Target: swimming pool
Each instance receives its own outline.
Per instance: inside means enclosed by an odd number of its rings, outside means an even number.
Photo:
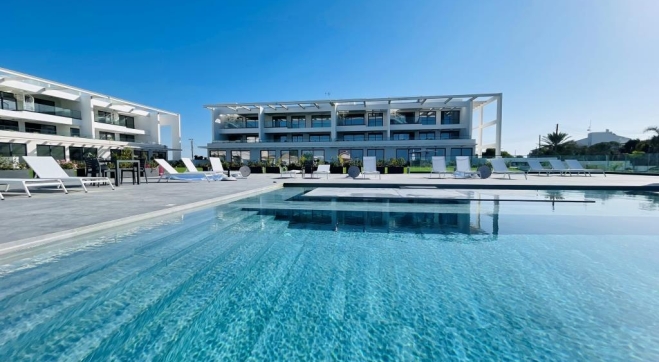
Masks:
[[[513,192],[525,201],[472,201],[460,199],[431,202],[409,202],[308,199],[301,188],[285,189],[153,222],[134,225],[0,258],[0,361],[47,360],[367,360],[473,360],[496,359],[525,360],[659,360],[659,239],[659,196],[653,193],[526,191]],[[484,195],[476,191],[464,191],[472,198]]]

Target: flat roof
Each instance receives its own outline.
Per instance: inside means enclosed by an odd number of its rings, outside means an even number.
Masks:
[[[220,103],[203,105],[206,108],[211,109],[223,107],[234,109],[241,108],[249,110],[255,108],[288,109],[288,107],[296,107],[301,109],[312,108],[320,108],[321,104],[334,106],[337,105],[356,105],[361,103],[366,107],[368,103],[407,104],[417,104],[422,105],[427,102],[443,102],[446,104],[452,101],[457,101],[461,102],[468,101],[473,101],[478,104],[481,103],[486,103],[494,97],[502,96],[502,93],[479,93],[475,94],[447,95],[418,96],[396,97],[374,98],[331,99],[294,101],[251,102],[243,103]]]
[[[27,74],[0,67],[0,72],[6,75],[24,78],[34,81],[44,83],[58,87],[89,94],[93,97],[106,98],[122,103],[142,108],[144,108],[158,112],[179,116],[181,114],[141,104],[129,101],[103,94],[68,85],[37,77]],[[0,78],[4,77],[0,73]]]

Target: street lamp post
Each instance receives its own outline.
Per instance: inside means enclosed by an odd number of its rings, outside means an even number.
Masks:
[[[193,145],[194,140],[191,138],[190,140],[189,138],[191,150],[191,158],[194,159],[194,143]]]

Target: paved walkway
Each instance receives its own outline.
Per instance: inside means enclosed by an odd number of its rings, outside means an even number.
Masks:
[[[181,182],[153,183],[137,185],[125,184],[113,191],[108,187],[89,187],[90,192],[86,194],[79,188],[71,187],[68,195],[53,191],[35,191],[32,198],[13,192],[5,193],[6,200],[0,202],[0,253],[19,240],[37,240],[53,233],[81,232],[98,224],[112,222],[125,222],[127,218],[136,220],[141,217],[162,215],[175,210],[179,211],[212,203],[234,200],[260,191],[269,190],[283,186],[323,186],[328,187],[340,185],[355,187],[385,187],[394,185],[421,186],[434,186],[448,188],[511,188],[540,189],[548,187],[559,189],[593,189],[604,188],[624,190],[637,188],[648,190],[659,191],[659,176],[614,175],[585,177],[581,176],[530,176],[527,181],[521,176],[514,176],[512,180],[498,178],[478,179],[428,178],[426,174],[382,175],[382,179],[354,179],[339,175],[330,175],[329,179],[323,177],[319,179],[285,178],[269,174],[252,174],[249,178],[231,182],[203,182],[187,183]]]

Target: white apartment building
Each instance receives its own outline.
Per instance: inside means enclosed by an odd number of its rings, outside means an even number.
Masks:
[[[297,163],[301,155],[311,153],[317,159],[328,161],[335,159],[360,159],[365,156],[375,156],[379,159],[403,158],[412,163],[438,155],[447,157],[480,155],[486,148],[494,148],[499,156],[501,149],[502,93],[457,95],[329,100],[213,104],[204,106],[211,111],[213,141],[207,145],[209,155],[236,161],[271,161],[278,158],[284,163]],[[489,144],[483,143],[483,130],[489,127],[495,127],[494,142]],[[485,107],[492,108],[486,114]],[[491,115],[489,119],[485,119],[485,114]]]
[[[620,136],[612,132],[608,129],[606,129],[605,132],[589,132],[587,137],[576,141],[577,144],[581,146],[591,146],[599,143],[610,142],[617,142],[621,144],[624,144],[630,140],[630,138]]]
[[[173,159],[180,159],[181,139],[180,118],[179,114],[131,102],[102,94],[39,78],[0,67],[0,157],[37,156],[51,156],[60,160],[81,160],[85,157],[109,157],[112,151],[130,147],[141,156],[148,157],[155,156]],[[161,127],[169,127],[171,131],[171,146],[169,150],[161,141]]]

